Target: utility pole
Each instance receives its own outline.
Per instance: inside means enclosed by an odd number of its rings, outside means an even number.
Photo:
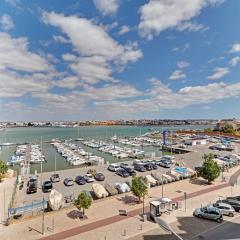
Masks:
[[[163,197],[163,174],[162,176],[162,199]]]
[[[44,224],[44,220],[45,216],[44,215],[45,207],[44,192],[42,191],[43,206],[42,207],[42,235],[44,235],[44,227],[45,229]],[[43,171],[42,164],[42,158],[41,160],[41,190],[42,188],[43,180],[42,169]],[[41,137],[41,151],[43,155],[42,142],[42,135]]]

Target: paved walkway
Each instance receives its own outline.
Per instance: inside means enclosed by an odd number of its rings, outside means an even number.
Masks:
[[[128,216],[123,218],[122,216],[117,215],[94,222],[81,226],[80,226],[67,230],[48,236],[39,239],[44,240],[59,240],[68,238],[72,236],[78,235],[95,229],[124,220],[126,220],[126,218],[130,218],[137,215],[141,214],[142,210],[142,208],[138,208],[128,212]],[[237,182],[237,179],[240,174],[240,169],[237,171],[230,177],[229,182],[218,185],[213,186],[197,191],[190,193],[187,195],[187,199],[189,199],[211,192],[230,186],[232,184]],[[181,201],[185,198],[183,196],[179,196],[172,199],[175,203],[177,201]],[[149,208],[147,205],[145,208],[145,212],[149,212]]]

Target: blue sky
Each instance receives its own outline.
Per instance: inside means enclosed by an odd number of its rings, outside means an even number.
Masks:
[[[240,117],[240,83],[239,79],[240,61],[240,17],[239,13],[240,1],[236,0],[113,0],[84,0],[80,1],[68,0],[31,0],[2,0],[0,11],[0,121],[37,120],[88,120],[158,118],[162,119],[219,118]]]

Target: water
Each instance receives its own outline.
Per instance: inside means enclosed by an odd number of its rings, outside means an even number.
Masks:
[[[0,142],[26,143],[25,142],[31,143],[35,143],[40,144],[42,136],[43,142],[43,151],[46,157],[47,162],[43,163],[43,171],[46,172],[55,170],[55,149],[48,143],[45,141],[50,141],[54,138],[65,139],[73,139],[77,138],[92,139],[104,139],[109,138],[115,135],[120,136],[137,136],[145,133],[149,131],[149,128],[157,130],[166,130],[189,129],[203,129],[209,127],[205,125],[203,126],[188,126],[166,127],[152,127],[146,126],[142,127],[128,126],[90,126],[75,128],[11,128],[0,132]],[[108,154],[103,153],[91,148],[82,145],[78,142],[85,150],[91,152],[96,155],[104,157],[106,161],[113,162],[119,161],[119,160]],[[7,147],[2,147],[2,150],[0,152],[0,159],[6,161],[13,155],[15,150],[15,146],[9,146]],[[57,154],[56,157],[56,162],[57,170],[61,170],[65,169],[72,168],[61,155]],[[146,147],[142,149],[148,152],[155,152],[157,157],[162,153],[155,147]],[[31,164],[31,173],[34,173],[35,170],[40,171],[40,164]],[[14,169],[17,170],[19,166],[14,166]]]

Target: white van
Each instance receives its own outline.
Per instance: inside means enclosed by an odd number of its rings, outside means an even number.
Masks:
[[[115,164],[112,164],[108,165],[108,170],[114,172],[115,172],[121,167],[119,165]]]

